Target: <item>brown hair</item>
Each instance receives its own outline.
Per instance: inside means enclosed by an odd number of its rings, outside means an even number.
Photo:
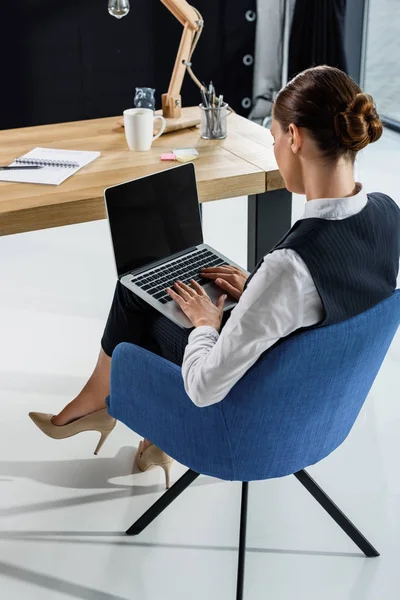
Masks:
[[[382,124],[371,96],[363,93],[360,87],[347,75],[339,69],[327,66],[319,66],[305,70],[290,81],[279,93],[274,104],[273,115],[286,132],[291,123],[307,129],[317,143],[321,151],[326,158],[337,159],[342,155],[354,160],[356,153],[367,145],[379,139],[382,134]]]

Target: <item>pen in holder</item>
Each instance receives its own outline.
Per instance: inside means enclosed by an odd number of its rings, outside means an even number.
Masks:
[[[232,112],[227,103],[221,103],[220,106],[218,104],[208,107],[203,104],[200,104],[201,114],[201,122],[200,126],[201,138],[209,140],[219,140],[227,138],[227,116]]]

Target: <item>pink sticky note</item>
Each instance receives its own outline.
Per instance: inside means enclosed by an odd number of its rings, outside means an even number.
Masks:
[[[161,155],[161,160],[164,161],[175,161],[176,159],[175,154],[173,153],[165,153]]]

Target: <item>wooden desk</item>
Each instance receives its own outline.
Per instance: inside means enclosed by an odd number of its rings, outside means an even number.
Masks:
[[[106,187],[166,169],[178,163],[160,162],[160,155],[177,147],[196,147],[201,156],[194,162],[198,184],[200,203],[245,195],[249,197],[249,267],[253,266],[259,257],[266,253],[290,226],[291,212],[291,196],[286,192],[273,155],[272,138],[269,131],[233,113],[228,119],[228,138],[222,141],[208,141],[200,139],[198,127],[163,135],[153,145],[152,149],[145,153],[130,152],[127,148],[123,129],[117,126],[117,117],[0,131],[0,164],[6,164],[37,146],[81,150],[97,150],[102,153],[99,158],[59,186],[51,186],[0,182],[0,235],[6,235],[106,218],[103,193]]]

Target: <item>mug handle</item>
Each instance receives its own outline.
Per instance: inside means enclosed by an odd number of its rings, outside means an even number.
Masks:
[[[161,120],[161,127],[159,132],[153,137],[153,141],[154,141],[160,137],[164,132],[166,127],[166,120],[161,116],[155,116],[153,120],[153,125],[154,127],[154,123],[157,119]]]

